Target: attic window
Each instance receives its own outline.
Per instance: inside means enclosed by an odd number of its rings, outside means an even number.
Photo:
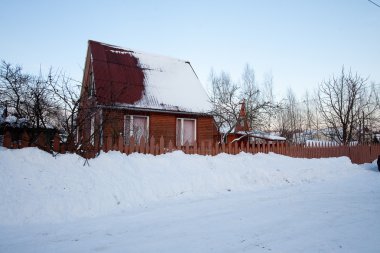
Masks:
[[[190,146],[194,145],[194,144],[196,140],[196,120],[194,119],[177,118],[177,129],[176,134],[177,132],[176,140],[177,146],[184,146],[187,141]]]
[[[95,88],[94,77],[93,72],[90,72],[89,79],[88,89],[88,93],[89,97],[93,97],[95,94]]]
[[[140,143],[141,138],[144,137],[145,140],[148,141],[149,135],[149,118],[148,116],[126,115],[124,117],[124,129],[125,143],[129,145],[130,137],[134,136],[135,142],[136,143]]]
[[[93,145],[95,144],[95,116],[92,116],[91,118],[90,133],[90,144]]]
[[[244,127],[244,119],[240,118],[239,121],[240,126],[243,127]]]

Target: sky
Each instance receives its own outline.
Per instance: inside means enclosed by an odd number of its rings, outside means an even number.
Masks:
[[[306,91],[312,92],[323,81],[338,73],[343,65],[364,77],[368,77],[370,82],[380,83],[380,8],[366,0],[287,0],[246,0],[226,1],[222,0],[160,1],[104,1],[100,0],[84,1],[1,0],[0,23],[2,35],[0,39],[0,59],[22,66],[26,72],[38,74],[39,70],[46,71],[51,67],[61,70],[76,80],[82,80],[87,44],[89,39],[129,48],[134,50],[173,57],[190,61],[200,80],[207,90],[210,86],[210,70],[228,72],[234,81],[239,81],[245,65],[249,64],[255,71],[257,83],[263,82],[264,76],[272,75],[275,97],[283,97],[290,87],[298,97],[302,97]],[[376,3],[380,4],[380,0],[372,0]]]

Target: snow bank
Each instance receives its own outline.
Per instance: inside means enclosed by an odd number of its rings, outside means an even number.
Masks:
[[[71,154],[52,156],[35,148],[27,148],[20,150],[11,150],[0,148],[0,225],[6,225],[32,223],[64,222],[83,217],[95,217],[124,211],[134,207],[144,206],[171,199],[196,199],[214,196],[218,194],[239,191],[252,191],[289,185],[317,182],[358,173],[360,167],[351,163],[347,157],[323,159],[296,159],[274,154],[258,154],[254,155],[242,153],[236,156],[223,154],[214,157],[194,155],[184,155],[181,151],[159,156],[134,154],[127,156],[117,152],[102,153],[98,158],[89,160],[90,166],[83,166],[84,161],[81,157]]]

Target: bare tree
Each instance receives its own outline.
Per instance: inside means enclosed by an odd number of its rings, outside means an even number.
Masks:
[[[367,78],[364,78],[357,74],[354,74],[350,71],[346,72],[343,66],[339,76],[334,76],[328,80],[323,82],[319,87],[318,94],[318,107],[324,123],[329,130],[328,134],[331,139],[339,143],[346,144],[354,140],[358,140],[361,116],[364,118],[368,119],[372,118],[379,109],[379,105],[376,100],[377,96],[377,91],[368,86],[367,82]]]
[[[290,87],[287,92],[286,98],[281,102],[277,113],[278,117],[277,118],[278,129],[281,135],[282,136],[286,137],[289,141],[298,143],[303,141],[301,133],[303,132],[304,118],[302,111],[301,105],[297,99],[292,89]]]
[[[35,128],[50,128],[58,130],[67,134],[67,135],[74,136],[76,128],[76,119],[80,98],[80,86],[70,78],[66,76],[59,71],[55,71],[51,68],[46,75],[41,72],[36,76],[23,73],[22,68],[2,61],[0,68],[0,105],[8,109],[9,113],[17,118],[25,118],[29,126]]]
[[[212,93],[210,97],[211,102],[213,107],[212,110],[218,131],[224,133],[222,137],[222,141],[225,141],[225,137],[233,130],[238,120],[239,116],[240,106],[241,108],[239,93],[239,87],[233,82],[228,74],[222,71],[220,75],[216,75],[212,70],[210,76],[212,87]]]
[[[28,89],[28,85],[32,77],[30,75],[22,73],[22,68],[19,66],[14,66],[2,60],[0,68],[0,105],[8,108],[8,111],[15,115],[18,118],[25,118],[27,113],[25,105],[27,101],[25,95]]]
[[[270,118],[272,114],[274,102],[273,99],[272,80],[273,80],[271,75],[267,75],[265,78],[263,87],[261,87],[256,83],[254,71],[247,63],[242,73],[242,87],[241,98],[245,101],[246,107],[247,119],[250,126],[257,129],[262,129],[266,127],[267,131],[270,126]]]
[[[54,72],[51,68],[48,76],[49,76],[47,84],[49,89],[52,93],[53,98],[57,103],[57,123],[69,138],[73,138],[76,134],[77,126],[81,122],[77,122],[77,116],[81,97],[80,95],[81,83],[59,72]]]
[[[256,82],[254,71],[247,63],[243,71],[241,84],[232,81],[230,75],[223,71],[217,76],[212,70],[210,76],[212,87],[212,93],[210,97],[210,100],[213,106],[212,113],[213,113],[218,130],[223,133],[222,141],[225,141],[225,137],[234,130],[236,125],[239,121],[239,114],[243,100],[246,106],[246,118],[250,127],[260,128],[265,125],[264,119],[268,119],[268,115],[270,115],[273,104],[272,79],[268,78],[265,83],[265,88],[260,90],[260,89]]]

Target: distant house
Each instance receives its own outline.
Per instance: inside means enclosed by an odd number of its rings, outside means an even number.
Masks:
[[[282,142],[286,141],[286,138],[273,134],[253,129],[248,122],[246,115],[245,101],[243,101],[241,105],[241,109],[240,110],[238,119],[233,130],[227,136],[227,143],[231,143],[238,142],[240,145],[242,142],[247,143],[247,142],[252,143],[256,142],[257,143],[273,143]]]
[[[208,114],[211,107],[208,97],[190,63],[191,62],[161,56],[143,53],[94,41],[89,40],[81,92],[82,98],[78,118],[78,131],[77,138],[80,143],[88,143],[94,146],[102,146],[105,141],[105,137],[111,137],[115,140],[120,136],[124,137],[124,141],[128,142],[132,135],[138,143],[143,136],[146,141],[153,136],[157,139],[164,136],[166,146],[171,139],[173,145],[183,145],[187,142],[192,146],[195,142],[212,141],[217,137],[217,132],[212,115]]]

